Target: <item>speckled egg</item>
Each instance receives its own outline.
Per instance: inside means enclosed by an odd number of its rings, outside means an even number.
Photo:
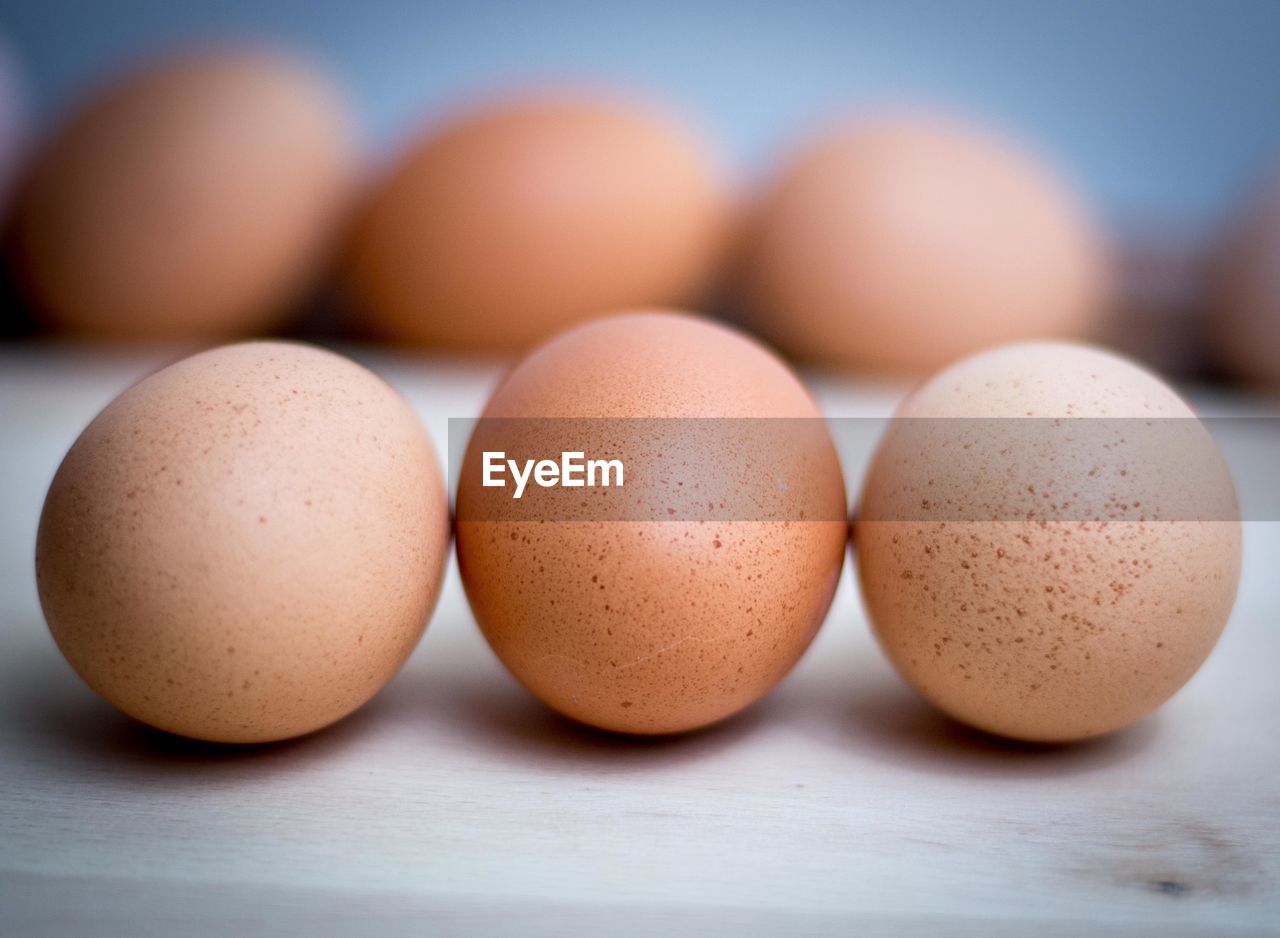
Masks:
[[[974,355],[937,374],[905,400],[882,439],[867,475],[854,532],[857,564],[870,623],[890,661],[923,696],[951,716],[988,732],[1031,741],[1068,741],[1107,733],[1149,714],[1191,678],[1214,646],[1231,612],[1240,571],[1241,529],[1231,477],[1208,431],[1176,393],[1149,372],[1111,353],[1067,343],[1012,345]]]
[[[357,709],[390,680],[417,644],[437,595],[450,538],[447,498],[433,447],[407,403],[373,373],[338,355],[303,345],[264,342],[228,346],[190,357],[145,379],[122,394],[90,423],[66,456],[51,485],[40,522],[36,554],[39,594],[52,635],[74,669],[92,688],[127,714],[169,732],[222,743],[282,740],[324,727]]]
[[[571,329],[535,349],[510,372],[490,399],[465,459],[457,497],[456,539],[461,575],[476,619],[496,655],[531,692],[559,712],[602,729],[638,734],[670,733],[703,727],[739,711],[767,693],[795,665],[823,622],[840,574],[847,536],[843,479],[834,445],[814,402],[794,375],[768,349],[725,327],[683,315],[646,311],[602,319]],[[483,487],[475,464],[486,425],[520,422],[589,454],[608,451],[626,465],[627,482],[618,492],[616,514],[597,509],[598,494],[587,489],[523,515],[488,511],[495,489]],[[536,490],[523,496],[532,502],[552,490]]]

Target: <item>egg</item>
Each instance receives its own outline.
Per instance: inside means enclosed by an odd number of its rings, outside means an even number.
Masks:
[[[251,48],[216,48],[177,54],[134,71],[95,94],[57,130],[37,156],[18,200],[14,237],[16,275],[45,321],[60,331],[99,339],[177,341],[250,335],[276,326],[306,294],[333,246],[351,201],[355,165],[352,132],[343,102],[324,76],[280,53]]]
[[[363,329],[402,343],[471,351],[518,350],[569,325],[601,313],[638,306],[680,304],[696,298],[713,276],[726,230],[726,196],[718,167],[704,144],[686,128],[649,106],[569,91],[522,97],[467,111],[411,147],[372,196],[354,236],[347,283]]]
[[[516,365],[493,394],[467,448],[457,494],[456,547],[463,584],[480,629],[501,661],[537,698],[571,718],[607,730],[636,734],[672,733],[703,727],[740,711],[767,693],[796,663],[820,627],[838,583],[847,536],[844,484],[836,451],[818,409],[798,379],[768,349],[722,326],[668,312],[636,312],[582,324],[538,346]],[[497,440],[517,438],[615,456],[627,472],[612,501],[596,497],[607,489],[539,489],[512,501],[508,489],[485,486],[478,453]]]
[[[1261,387],[1280,388],[1280,168],[1269,179],[1238,212],[1219,248],[1214,296],[1208,324],[1216,359],[1230,374]]]
[[[168,732],[216,742],[251,743],[285,739],[320,729],[357,709],[390,680],[417,644],[436,599],[449,544],[449,515],[445,489],[432,445],[406,402],[378,377],[347,359],[316,348],[288,343],[258,342],[227,346],[186,358],[131,387],[99,414],[75,442],[53,479],[41,516],[35,557],[39,594],[51,633],[68,661],[90,687],[125,713]]]
[[[26,84],[8,38],[0,33],[0,218],[7,220],[9,210],[12,184],[21,160],[26,141]]]
[[[993,133],[949,119],[903,113],[882,115],[836,126],[796,154],[760,199],[740,262],[739,289],[752,325],[787,352],[813,362],[885,372],[926,373],[960,356],[995,343],[1034,338],[1073,338],[1088,335],[1099,319],[1107,291],[1106,262],[1098,234],[1083,205],[1042,162]]]
[[[1102,350],[1064,343],[1022,343],[980,353],[940,371],[905,400],[881,441],[867,474],[853,534],[866,613],[888,658],[908,682],[944,713],[982,730],[1022,740],[1055,743],[1097,736],[1134,722],[1157,708],[1193,675],[1214,647],[1231,611],[1241,569],[1241,530],[1232,479],[1212,439],[1187,405],[1165,383],[1132,362]]]

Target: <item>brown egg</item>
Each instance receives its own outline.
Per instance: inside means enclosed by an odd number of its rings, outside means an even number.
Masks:
[[[1116,234],[1112,249],[1116,304],[1098,336],[1107,347],[1169,375],[1190,376],[1203,372],[1206,356],[1204,329],[1206,261],[1199,239],[1157,225],[1136,226]]]
[[[282,740],[319,729],[354,711],[390,680],[416,645],[437,596],[450,536],[447,499],[433,448],[407,403],[380,379],[347,359],[313,347],[266,342],[227,346],[188,358],[132,386],[95,418],[70,450],[53,480],[40,522],[36,555],[37,582],[47,621],[59,648],[86,683],[125,713],[167,731],[220,743]]]
[[[741,710],[768,692],[797,662],[824,619],[839,577],[847,535],[843,479],[834,445],[813,401],[793,374],[764,347],[722,326],[670,313],[635,313],[595,321],[564,333],[535,349],[509,374],[492,397],[468,448],[457,495],[457,550],[464,586],[479,625],[499,658],[532,693],[565,715],[608,730],[642,734],[670,733],[705,726]],[[493,509],[493,488],[484,488],[476,464],[489,427],[529,426],[535,439],[563,439],[590,455],[608,451],[624,464],[627,475],[611,513],[598,507],[600,489],[572,489],[564,500],[538,503],[550,490],[529,491],[508,513]]]
[[[722,249],[727,204],[720,177],[700,142],[664,115],[632,104],[580,96],[546,96],[520,100],[468,113],[411,149],[372,199],[355,239],[350,268],[350,287],[366,328],[396,341],[466,350],[517,350],[564,327],[603,312],[637,306],[676,304],[694,299],[706,285]]]
[[[181,340],[249,334],[272,327],[310,287],[350,203],[355,168],[351,131],[344,108],[322,76],[283,56],[253,49],[197,51],[156,63],[105,88],[58,130],[37,160],[20,196],[15,230],[17,274],[45,318],[60,330],[92,337],[123,340]]]
[[[1280,388],[1280,169],[1239,213],[1222,246],[1214,307],[1209,320],[1211,336],[1218,361],[1233,375],[1260,386]]]
[[[1160,380],[1124,358],[1083,346],[1046,343],[1006,346],[968,358],[934,376],[904,402],[881,442],[866,479],[854,535],[866,609],[881,645],[900,673],[931,702],[952,716],[983,730],[1025,740],[1066,741],[1102,734],[1135,721],[1159,706],[1191,677],[1212,649],[1232,609],[1240,568],[1241,532],[1232,481],[1211,437],[1186,404]]]
[[[7,220],[10,206],[11,188],[15,174],[22,161],[28,127],[27,86],[7,35],[0,34],[0,219]]]
[[[1000,138],[960,124],[927,117],[891,116],[850,124],[822,137],[794,158],[761,202],[742,262],[742,291],[754,325],[785,350],[803,358],[836,365],[890,371],[925,372],[989,344],[1027,338],[1083,336],[1092,328],[1104,298],[1104,265],[1099,240],[1081,205],[1047,169]]]

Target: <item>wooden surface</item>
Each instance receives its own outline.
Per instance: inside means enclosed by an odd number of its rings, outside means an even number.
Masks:
[[[262,748],[226,749],[179,740],[139,727],[95,698],[64,664],[45,631],[35,592],[32,559],[35,527],[46,486],[66,448],[102,404],[164,356],[109,356],[15,345],[0,356],[0,935],[228,933],[236,925],[282,934],[515,933],[532,935],[664,933],[1070,935],[1093,933],[1173,935],[1280,934],[1280,523],[1246,524],[1244,574],[1234,618],[1206,667],[1157,716],[1113,737],[1069,748],[1020,747],[970,733],[932,713],[896,679],[871,640],[848,569],[826,626],[800,666],[767,701],[719,728],[674,740],[625,740],[592,733],[549,714],[515,685],[485,648],[466,607],[454,568],[426,637],[402,673],[370,706],[334,728],[301,741]],[[444,450],[447,418],[475,415],[495,371],[361,355],[409,395]],[[887,414],[896,394],[825,381],[817,389],[830,415]]]

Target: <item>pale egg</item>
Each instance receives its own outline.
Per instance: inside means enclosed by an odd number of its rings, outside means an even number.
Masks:
[[[1111,353],[1075,344],[1033,343],[1007,346],[969,357],[938,373],[905,400],[881,441],[867,475],[854,530],[856,558],[866,609],[876,636],[893,665],[925,698],[955,718],[991,733],[1041,742],[1073,740],[1107,733],[1146,716],[1188,681],[1212,650],[1232,610],[1241,564],[1241,528],[1231,476],[1205,427],[1173,390],[1144,369]]]
[[[925,372],[991,344],[1023,339],[1084,337],[1092,331],[1106,302],[1106,262],[1100,237],[1083,203],[1041,160],[995,134],[957,121],[928,116],[889,115],[842,124],[809,144],[792,158],[762,198],[747,238],[740,270],[740,289],[752,324],[785,351],[803,359],[846,367],[892,372]]]

